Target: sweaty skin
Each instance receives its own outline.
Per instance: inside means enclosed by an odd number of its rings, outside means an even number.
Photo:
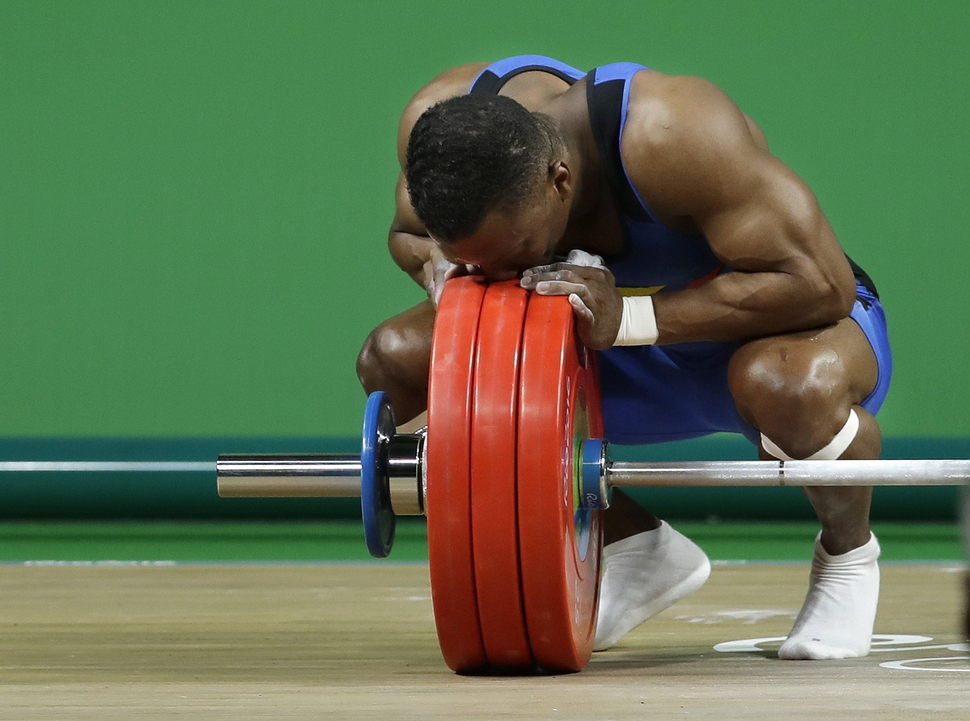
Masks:
[[[792,457],[805,457],[827,444],[844,424],[852,407],[860,415],[860,431],[842,458],[878,458],[882,440],[874,417],[859,406],[878,380],[876,359],[860,327],[848,317],[856,294],[852,272],[830,225],[804,181],[770,153],[761,130],[720,90],[707,81],[643,70],[634,77],[622,145],[624,163],[639,194],[663,223],[677,230],[702,233],[719,259],[733,270],[700,287],[656,293],[654,300],[660,344],[705,340],[740,342],[729,371],[731,389],[741,415]],[[548,177],[520,213],[489,215],[472,235],[451,243],[435,243],[412,211],[403,179],[398,181],[396,213],[389,236],[389,248],[396,262],[428,293],[428,300],[380,325],[366,343],[357,366],[365,390],[387,390],[400,421],[424,411],[434,307],[445,276],[475,267],[493,280],[520,277],[522,286],[540,294],[570,296],[582,340],[595,349],[611,347],[619,327],[622,304],[609,269],[549,263],[576,248],[608,258],[624,248],[623,230],[603,176],[586,109],[585,79],[570,85],[544,72],[526,72],[511,79],[500,92],[553,119],[565,142],[565,152],[549,159]],[[816,488],[806,490],[822,524],[822,545],[829,554],[841,554],[868,542],[871,488]],[[486,64],[472,64],[449,70],[420,91],[405,109],[399,129],[398,152],[402,163],[411,128],[419,115],[437,101],[465,93]],[[655,526],[656,519],[622,502],[606,523],[607,541]]]

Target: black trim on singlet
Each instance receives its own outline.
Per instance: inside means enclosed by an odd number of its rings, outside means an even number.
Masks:
[[[641,221],[654,222],[641,203],[624,170],[620,147],[620,139],[622,119],[622,106],[625,81],[620,79],[594,84],[594,71],[586,75],[586,87],[587,103],[590,123],[599,153],[604,175],[621,212],[625,215]]]
[[[488,94],[497,95],[503,86],[514,77],[525,72],[539,71],[548,73],[566,82],[571,86],[577,81],[573,77],[558,69],[538,64],[519,67],[501,76],[488,69],[482,72],[469,90],[469,94]]]
[[[856,281],[870,292],[876,299],[880,298],[875,285],[871,278],[861,267],[846,254],[846,257],[849,263]],[[864,299],[860,298],[864,305],[868,306],[868,302]]]

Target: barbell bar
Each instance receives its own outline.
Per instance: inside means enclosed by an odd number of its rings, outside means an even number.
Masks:
[[[361,454],[243,455],[221,455],[216,464],[218,492],[221,497],[361,497],[367,544],[374,557],[384,557],[391,551],[395,517],[425,515],[427,439],[426,433],[395,434],[393,413],[386,395],[376,391],[367,400]],[[581,441],[581,505],[585,510],[607,509],[613,487],[694,487],[931,486],[963,485],[970,481],[970,459],[902,460],[638,462],[611,460],[607,440],[592,438]]]
[[[970,482],[970,460],[954,459],[930,460],[916,459],[809,461],[623,462],[607,460],[599,461],[607,490],[613,487],[840,486],[957,486]],[[215,461],[0,461],[0,473],[187,473],[216,472],[220,497],[361,497],[361,454],[225,454]],[[394,439],[399,447],[392,458],[394,469],[388,480],[418,481],[419,448],[424,444],[421,434],[397,434]],[[412,494],[409,485],[396,484],[400,501],[394,506],[397,515],[419,515],[426,479],[421,486]],[[584,451],[597,448],[596,439],[584,441]],[[599,498],[608,497],[608,491],[596,494]],[[606,450],[607,441],[600,441]]]
[[[841,460],[658,462],[614,461],[609,458],[607,441],[600,439],[583,440],[584,474],[584,499],[588,508],[607,508],[611,489],[615,487],[672,487],[695,486],[707,487],[834,486],[939,486],[962,485],[970,481],[970,460],[954,459],[931,460],[919,459]],[[233,455],[221,455],[216,464],[219,494],[224,497],[360,497],[362,468],[359,454],[282,455]],[[397,515],[423,515],[423,497],[427,482],[420,470],[425,438],[419,434],[394,435],[380,463],[386,466],[389,487],[400,489],[392,498],[401,499],[393,505]]]

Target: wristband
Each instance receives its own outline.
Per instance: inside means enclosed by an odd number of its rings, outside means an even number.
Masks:
[[[654,309],[653,298],[649,296],[622,297],[623,306],[620,327],[613,346],[632,346],[653,345],[658,339],[659,333]]]

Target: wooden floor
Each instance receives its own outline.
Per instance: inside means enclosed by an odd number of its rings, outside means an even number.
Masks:
[[[536,677],[460,677],[445,668],[436,644],[426,564],[335,564],[331,565],[0,565],[0,719],[124,719],[149,718],[248,719],[633,719],[662,718],[756,719],[967,719],[970,715],[970,654],[957,635],[963,569],[956,565],[884,565],[882,601],[875,631],[884,637],[867,659],[829,662],[781,662],[774,656],[779,642],[733,643],[785,635],[804,595],[808,565],[718,565],[705,588],[636,630],[614,650],[598,654],[580,674]]]

